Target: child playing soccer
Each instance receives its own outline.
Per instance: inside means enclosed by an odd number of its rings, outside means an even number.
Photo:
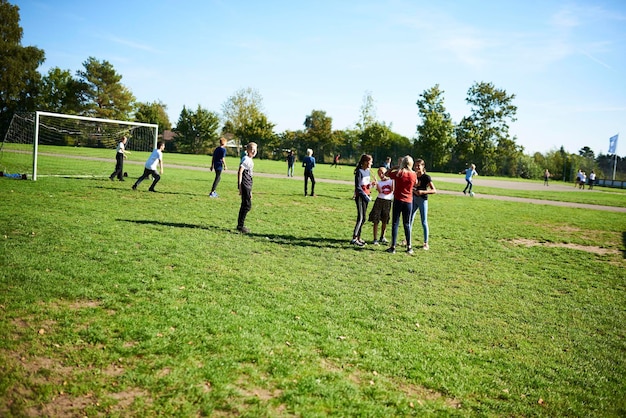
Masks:
[[[380,180],[376,185],[376,187],[378,194],[373,207],[369,215],[368,220],[373,223],[373,235],[374,239],[373,244],[386,243],[388,242],[385,236],[386,228],[390,218],[390,214],[393,198],[393,193],[394,185],[393,180],[386,176],[388,170],[382,165],[378,170],[378,176]],[[381,222],[380,240],[378,237],[378,226]]]
[[[165,147],[165,143],[161,141],[162,142],[158,142],[157,147],[151,154],[145,164],[144,171],[143,175],[138,179],[132,187],[133,190],[136,190],[138,185],[152,174],[153,181],[151,185],[148,190],[152,192],[156,192],[155,187],[159,181],[163,172],[163,161],[162,152]],[[160,175],[156,170],[158,165],[160,169]]]

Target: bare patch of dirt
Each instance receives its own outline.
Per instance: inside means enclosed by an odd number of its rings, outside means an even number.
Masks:
[[[586,246],[577,244],[567,243],[560,243],[542,242],[534,240],[528,239],[516,239],[507,241],[513,244],[528,247],[536,246],[552,247],[573,249],[583,251],[600,255],[611,255],[620,254],[620,251],[616,249],[611,249],[594,246]]]
[[[405,382],[397,382],[395,378],[388,381],[409,398],[416,399],[417,403],[421,404],[425,401],[430,401],[441,400],[449,407],[457,409],[461,407],[461,402],[455,399],[446,397],[442,394],[438,392],[419,385],[412,384]],[[344,367],[339,367],[326,359],[322,359],[322,364],[325,369],[335,372],[348,372],[348,369],[352,369],[347,375],[348,380],[358,385],[366,383],[370,385],[376,384],[376,381],[380,379],[379,374],[375,371],[369,373],[363,372],[355,368],[350,363]],[[382,379],[386,379],[383,375]]]
[[[37,407],[31,407],[26,412],[27,416],[32,417],[44,416],[53,417],[82,417],[87,415],[83,412],[86,408],[97,404],[96,400],[90,394],[89,395],[74,397],[73,396],[61,395],[57,396],[50,401]]]

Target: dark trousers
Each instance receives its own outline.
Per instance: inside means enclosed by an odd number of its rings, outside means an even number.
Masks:
[[[151,175],[152,175],[153,179],[153,181],[149,189],[150,190],[154,190],[154,188],[159,181],[161,177],[160,176],[157,172],[156,170],[152,170],[148,168],[144,168],[144,172],[142,176],[135,182],[134,187],[136,188],[140,183]]]
[[[357,210],[357,219],[353,234],[353,237],[360,237],[363,225],[366,221],[366,217],[367,209],[369,201],[364,197],[357,193],[355,199]]]
[[[215,169],[215,178],[212,186],[211,193],[215,191],[220,181],[222,172],[222,169]]]
[[[471,193],[473,184],[471,180],[466,180],[466,186],[463,191],[464,193],[469,190],[470,194]]]
[[[314,190],[315,186],[315,180],[314,176],[313,171],[305,170],[304,175],[304,182],[305,180],[304,189],[305,195],[307,195],[308,188],[308,184],[309,178],[311,181],[311,195],[315,194]]]
[[[241,184],[241,204],[239,212],[237,228],[242,229],[244,226],[246,217],[252,206],[251,195],[252,187]]]
[[[123,180],[123,170],[124,154],[120,153],[116,153],[116,164],[114,172],[110,175],[111,180],[112,179],[116,177],[120,180]]]
[[[411,248],[411,222],[412,206],[412,202],[405,202],[397,200],[393,200],[392,219],[392,242],[391,246],[395,248],[397,241],[399,224],[401,214],[402,217],[405,235],[407,243],[407,247]]]

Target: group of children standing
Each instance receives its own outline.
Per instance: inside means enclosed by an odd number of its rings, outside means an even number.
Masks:
[[[412,239],[412,226],[416,214],[419,209],[423,232],[423,249],[428,250],[429,231],[427,218],[428,208],[428,194],[436,194],[436,189],[430,176],[426,173],[425,163],[421,158],[415,161],[408,155],[400,159],[398,166],[389,169],[384,165],[378,168],[379,181],[371,181],[370,170],[373,161],[371,155],[363,154],[355,170],[355,193],[354,197],[357,209],[357,219],[351,244],[363,247],[367,243],[361,238],[362,228],[365,222],[367,208],[371,198],[371,188],[375,187],[378,193],[377,197],[369,217],[369,221],[373,222],[374,245],[388,242],[385,236],[386,228],[391,216],[392,226],[392,240],[387,252],[395,254],[398,241],[398,232],[401,216],[405,235],[407,254],[413,254]],[[382,224],[379,237],[378,232],[379,221]]]

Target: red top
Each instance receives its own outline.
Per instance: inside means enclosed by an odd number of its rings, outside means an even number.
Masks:
[[[394,194],[394,199],[400,201],[409,203],[413,201],[412,190],[417,181],[417,177],[415,172],[406,170],[400,170],[396,171],[392,171],[388,176],[395,181]]]

